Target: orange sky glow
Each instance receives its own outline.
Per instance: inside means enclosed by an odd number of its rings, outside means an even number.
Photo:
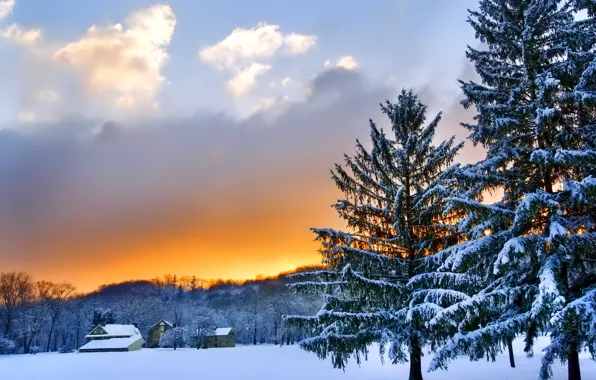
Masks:
[[[11,147],[0,152],[0,233],[0,271],[22,270],[31,273],[36,280],[69,281],[82,292],[92,291],[102,284],[138,279],[150,279],[168,274],[206,279],[250,279],[259,274],[272,275],[300,266],[320,263],[319,246],[309,228],[345,228],[331,206],[341,195],[330,178],[329,169],[342,162],[343,154],[354,152],[355,139],[368,142],[368,119],[373,118],[380,126],[387,126],[387,118],[380,113],[379,102],[394,97],[395,89],[370,83],[362,74],[344,70],[328,70],[312,80],[310,98],[290,104],[270,119],[257,115],[243,121],[207,111],[187,118],[171,118],[132,125],[105,122],[101,125],[85,120],[64,121],[27,135],[4,133]],[[466,134],[458,122],[468,117],[455,96],[453,103],[443,104],[445,115],[435,138],[440,141],[455,134],[462,141]],[[466,147],[458,160],[465,162],[480,158],[478,148]],[[440,107],[435,104],[429,113],[432,118]],[[428,93],[421,100],[433,99]]]
[[[135,279],[149,279],[168,274],[196,276],[203,279],[223,278],[237,280],[250,279],[259,274],[269,276],[301,266],[320,263],[320,256],[317,251],[319,244],[315,242],[310,227],[343,227],[330,205],[339,195],[331,181],[308,181],[304,179],[275,189],[275,194],[255,189],[247,209],[224,210],[222,215],[215,215],[217,207],[209,210],[207,220],[196,217],[195,211],[184,215],[188,220],[173,220],[167,225],[153,225],[155,216],[148,213],[146,225],[125,226],[126,232],[109,229],[104,231],[88,231],[89,225],[93,220],[90,215],[70,217],[83,222],[80,232],[73,228],[73,222],[65,220],[62,229],[57,225],[48,233],[31,236],[31,240],[20,242],[21,252],[29,252],[6,263],[15,270],[25,270],[33,274],[36,279],[44,279],[58,282],[67,281],[76,285],[78,291],[87,292],[96,289],[98,285]],[[294,204],[285,201],[299,196],[299,192],[307,193]]]

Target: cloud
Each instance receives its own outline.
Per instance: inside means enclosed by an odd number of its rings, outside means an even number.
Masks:
[[[15,1],[13,0],[3,0],[5,1],[0,1],[0,21],[10,16],[15,5]]]
[[[39,100],[46,102],[55,102],[60,100],[60,97],[55,91],[51,90],[41,90],[43,91],[39,91],[38,96]]]
[[[42,35],[41,29],[23,29],[17,24],[13,23],[5,29],[2,33],[2,37],[12,42],[25,46],[29,46],[33,45],[38,42]]]
[[[286,52],[290,54],[303,54],[316,44],[316,36],[312,35],[304,35],[292,33],[284,38],[284,41],[286,45]]]
[[[343,152],[352,152],[356,138],[367,138],[369,117],[382,120],[378,105],[391,92],[389,88],[371,86],[356,73],[327,70],[312,87],[318,95],[304,101],[286,103],[273,118],[259,113],[240,120],[215,112],[200,112],[190,117],[167,117],[147,119],[136,124],[122,124],[91,119],[65,119],[58,123],[28,125],[27,130],[0,130],[0,257],[3,268],[29,270],[37,277],[86,283],[119,280],[130,276],[147,277],[169,272],[193,273],[199,276],[251,276],[260,271],[269,272],[319,260],[308,227],[332,225],[337,222],[330,205],[337,197],[336,190],[327,173],[335,161],[341,161]],[[332,102],[327,102],[326,93],[342,93]],[[169,255],[166,264],[153,265],[161,256]],[[112,263],[107,267],[93,265],[98,261]]]
[[[256,79],[271,69],[271,66],[258,63],[254,63],[238,72],[233,78],[228,81],[227,86],[232,95],[236,97],[239,97],[253,90],[257,84]]]
[[[280,26],[262,22],[250,29],[240,28],[234,29],[227,37],[211,46],[202,48],[198,53],[201,60],[219,69],[227,69],[235,74],[228,82],[227,87],[231,94],[236,97],[241,96],[251,91],[256,87],[256,78],[272,68],[270,64],[263,63],[278,53],[283,46],[285,46],[285,52],[290,55],[297,55],[305,53],[316,44],[316,36],[293,33],[284,35],[280,30]]]
[[[287,87],[290,83],[293,80],[289,77],[284,78],[281,82],[281,84],[283,87]]]
[[[80,40],[68,43],[56,50],[52,58],[77,70],[83,77],[88,93],[95,95],[106,95],[115,97],[116,104],[123,106],[146,104],[154,105],[154,98],[165,82],[161,72],[168,59],[167,49],[173,35],[176,24],[176,18],[171,8],[166,5],[157,5],[131,13],[124,23],[105,26],[92,26]]]
[[[253,107],[253,111],[258,112],[263,112],[271,109],[277,106],[285,103],[289,100],[289,96],[280,96],[276,98],[275,97],[261,98],[257,104]]]
[[[257,112],[265,110],[270,108],[275,104],[276,100],[276,99],[271,97],[269,98],[263,98],[259,100],[258,104],[254,107],[253,106],[253,110]]]
[[[343,56],[339,58],[335,64],[333,63],[329,60],[325,61],[324,66],[328,68],[342,68],[348,70],[354,70],[358,68],[359,67],[359,63],[351,56]]]
[[[344,68],[348,70],[355,70],[359,66],[358,62],[356,62],[352,56],[344,56],[339,59],[335,66],[336,67]]]
[[[0,32],[0,36],[9,41],[24,46],[30,46],[35,44],[40,39],[42,34],[41,29],[24,29],[16,23],[13,23],[1,31]],[[0,22],[11,15],[15,5],[15,0],[5,0],[0,2]]]
[[[19,122],[29,124],[27,123],[32,123],[36,121],[37,117],[34,112],[30,111],[20,111],[17,116]]]
[[[316,37],[311,35],[305,35],[293,33],[285,35],[279,31],[281,26],[262,22],[253,27],[248,29],[242,28],[236,28],[224,39],[211,46],[205,47],[200,50],[199,55],[200,59],[213,66],[222,69],[229,69],[240,63],[242,65],[259,59],[272,57],[284,45],[286,45],[286,51],[290,54],[302,54],[309,50],[316,43]]]
[[[394,94],[396,89],[368,80],[361,71],[338,66],[329,68],[309,82],[310,95],[305,100],[289,102],[283,98],[262,97],[254,114],[238,120],[222,112],[200,111],[188,117],[169,116],[140,119],[132,123],[122,124],[101,118],[62,118],[60,122],[44,122],[43,113],[27,113],[28,107],[21,107],[26,128],[8,128],[0,131],[0,258],[5,270],[28,270],[37,277],[58,281],[66,279],[81,284],[100,283],[138,277],[151,277],[166,272],[202,276],[248,277],[258,272],[270,272],[320,260],[308,227],[343,227],[330,206],[339,196],[330,178],[327,170],[342,159],[342,153],[353,153],[356,138],[367,141],[369,117],[384,127],[386,120],[377,105]],[[459,128],[460,115],[449,118],[450,108],[439,130],[449,135]],[[253,79],[269,65],[254,62],[253,73],[244,77]],[[48,94],[58,88],[49,83],[42,87]],[[112,34],[119,38],[129,30],[127,26]],[[37,100],[42,97],[39,86],[34,93]],[[111,264],[97,267],[96,262]],[[69,103],[65,97],[59,104]],[[452,112],[460,112],[461,105]]]

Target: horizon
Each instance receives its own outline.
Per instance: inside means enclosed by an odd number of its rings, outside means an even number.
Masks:
[[[475,43],[473,31],[466,23],[467,9],[477,8],[477,0],[465,0],[454,4],[428,0],[414,3],[385,0],[374,5],[353,3],[337,6],[310,1],[282,5],[272,0],[235,6],[239,11],[232,15],[213,2],[195,3],[181,0],[83,3],[70,0],[39,4],[24,0],[0,0],[0,71],[5,73],[0,91],[0,250],[3,271],[25,271],[37,279],[73,283],[79,291],[91,291],[102,284],[161,276],[165,273],[194,273],[198,278],[244,280],[320,263],[319,247],[309,227],[345,228],[331,206],[340,196],[328,173],[345,152],[352,155],[357,138],[367,140],[369,118],[382,126],[387,124],[378,104],[393,99],[402,88],[412,88],[428,106],[428,119],[443,110],[437,141],[455,135],[462,142],[468,133],[458,124],[474,116],[460,105],[462,96],[457,80],[477,77],[464,55],[466,45]],[[469,162],[481,157],[481,151],[468,143],[456,161]]]
[[[248,278],[235,279],[227,278],[202,278],[192,275],[185,274],[179,275],[175,273],[171,273],[165,274],[151,278],[143,278],[129,279],[108,283],[98,285],[95,289],[78,292],[78,295],[88,295],[92,293],[100,291],[104,288],[112,286],[116,286],[129,283],[148,282],[155,284],[170,285],[182,286],[189,285],[187,282],[194,278],[197,281],[204,283],[198,286],[208,289],[221,284],[232,284],[241,286],[247,283],[279,279],[279,278],[289,274],[295,273],[303,269],[318,266],[318,264],[301,266],[272,274],[265,274],[259,273],[252,277]],[[171,284],[167,282],[175,278],[178,284]]]

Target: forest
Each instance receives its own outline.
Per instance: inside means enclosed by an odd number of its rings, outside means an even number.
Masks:
[[[303,332],[296,328],[284,326],[282,316],[288,314],[310,314],[319,306],[313,297],[292,295],[292,291],[286,287],[288,273],[277,276],[246,281],[207,281],[194,278],[169,275],[145,281],[134,281],[100,286],[96,291],[88,294],[77,294],[74,286],[67,283],[55,283],[41,280],[35,281],[29,274],[22,272],[2,272],[0,278],[0,354],[51,352],[72,352],[86,342],[84,337],[95,325],[108,323],[135,324],[145,337],[149,328],[162,319],[182,327],[192,324],[196,319],[209,317],[215,327],[231,327],[236,331],[238,344],[293,344],[304,338]]]

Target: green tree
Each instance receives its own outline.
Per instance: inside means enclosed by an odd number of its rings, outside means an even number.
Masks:
[[[345,197],[334,205],[341,219],[345,220],[350,232],[322,229],[313,230],[322,244],[321,253],[326,270],[300,273],[292,277],[299,281],[290,286],[305,291],[325,293],[325,304],[317,316],[307,317],[291,316],[285,318],[289,323],[304,328],[313,336],[299,343],[302,348],[324,358],[331,354],[334,367],[345,368],[350,357],[354,356],[358,362],[367,355],[369,344],[379,341],[383,357],[386,344],[390,345],[389,356],[393,363],[410,362],[410,380],[422,380],[421,351],[430,338],[424,322],[434,315],[438,310],[462,296],[454,291],[414,291],[405,284],[422,270],[419,259],[439,251],[457,241],[457,237],[447,218],[442,215],[443,197],[449,190],[441,179],[449,173],[449,166],[462,145],[454,145],[454,137],[435,146],[432,142],[441,117],[440,113],[426,125],[426,108],[411,91],[403,90],[395,103],[386,102],[381,108],[390,121],[391,138],[371,121],[370,130],[372,149],[368,150],[358,141],[355,156],[345,156],[345,166],[337,165],[332,172],[332,178]]]
[[[594,52],[596,35],[593,14],[584,20],[574,20],[574,13],[591,2],[584,1],[525,0],[481,0],[479,11],[471,11],[468,21],[485,47],[481,49],[468,48],[467,55],[483,82],[460,83],[466,96],[465,106],[475,106],[478,112],[474,124],[463,124],[470,132],[470,140],[487,148],[486,158],[454,173],[462,191],[449,199],[449,211],[463,214],[457,228],[466,232],[466,241],[444,252],[444,260],[428,287],[465,288],[474,278],[474,296],[438,313],[429,323],[451,334],[450,341],[436,353],[430,368],[445,368],[449,360],[462,353],[476,359],[495,356],[514,335],[525,334],[527,354],[531,355],[534,340],[540,330],[550,332],[552,344],[546,348],[540,377],[545,380],[552,376],[550,365],[557,358],[568,363],[570,380],[580,380],[578,352],[585,348],[595,354],[595,301],[593,256],[595,247],[596,151],[595,87],[596,63]],[[493,200],[485,198],[487,192],[502,190],[502,195]]]

